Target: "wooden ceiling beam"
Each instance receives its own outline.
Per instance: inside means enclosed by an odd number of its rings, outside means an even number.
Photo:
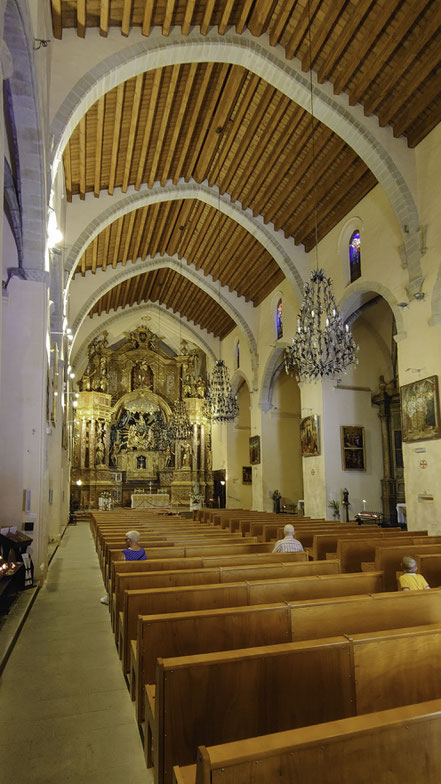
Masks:
[[[260,137],[255,140],[254,149],[249,157],[241,175],[236,181],[231,191],[231,201],[236,201],[244,188],[250,183],[250,172],[253,172],[253,180],[259,168],[265,169],[268,173],[267,159],[264,154],[273,145],[280,151],[278,143],[274,138],[276,128],[278,129],[283,118],[290,105],[290,99],[282,94],[278,94],[270,112],[263,118]]]
[[[153,302],[159,302],[164,282],[167,275],[167,271],[168,270],[164,269],[159,270],[154,283],[151,290],[150,295],[150,300]]]
[[[112,268],[116,268],[118,260],[121,239],[124,219],[124,215],[116,220],[116,232],[114,248],[112,262]]]
[[[185,161],[192,139],[196,124],[200,115],[201,107],[203,103],[209,86],[210,80],[214,67],[214,63],[207,63],[200,67],[205,68],[204,72],[202,82],[197,94],[195,105],[189,107],[190,117],[190,121],[179,159],[177,163],[173,180],[175,185],[181,176]],[[185,179],[188,181],[190,175]]]
[[[146,276],[146,282],[142,291],[142,295],[141,300],[146,301],[146,302],[150,300],[151,291],[152,291],[154,283],[158,275],[158,270],[154,270],[150,275]]]
[[[162,150],[165,144],[170,114],[174,99],[181,66],[180,64],[175,64],[172,68],[170,83],[168,87],[166,101],[162,116],[156,145],[150,172],[148,179],[148,186],[152,188],[157,175],[157,171]]]
[[[109,8],[110,0],[101,0],[100,7],[100,35],[106,38],[108,34],[109,22]]]
[[[170,255],[176,254],[182,240],[184,231],[192,209],[193,203],[191,199],[185,199],[178,202],[179,206],[179,211],[176,223],[169,241],[168,251]]]
[[[208,129],[216,109],[219,91],[219,85],[223,84],[230,68],[229,64],[221,63],[216,86],[212,89],[207,97],[208,99],[204,106],[203,112],[198,116],[202,121],[198,136],[193,140],[192,145],[193,149],[191,157],[187,167],[185,178],[186,181],[195,176],[194,172],[200,155],[205,156],[205,150],[203,150]]]
[[[133,279],[134,278],[129,278],[129,279],[125,281],[123,285],[123,289],[121,294],[121,298],[123,306],[123,308],[126,302],[127,304],[129,293]]]
[[[269,109],[271,102],[276,91],[273,87],[266,83],[262,82],[265,86],[261,99],[255,112],[250,121],[236,153],[231,163],[226,177],[222,179],[220,187],[221,193],[224,193],[229,187],[236,174],[239,165],[243,159],[253,141],[255,135],[265,114]]]
[[[244,80],[244,71],[240,68],[233,67],[227,75],[224,82],[218,81],[217,91],[217,105],[206,137],[204,141],[204,146],[195,169],[194,177],[198,181],[202,181],[206,179],[213,159],[219,149],[222,139],[222,131],[239,97]]]
[[[175,293],[180,287],[184,279],[178,272],[174,272],[173,276],[166,292],[164,292],[164,302],[175,311],[178,309],[175,306],[175,302],[177,299]]]
[[[151,255],[149,251],[150,251],[150,243],[151,239],[155,226],[160,206],[160,203],[156,203],[149,208],[147,219],[147,229],[144,233],[143,244],[141,254],[140,254],[143,261],[146,259],[147,254]]]
[[[229,22],[230,16],[234,6],[235,0],[226,0],[218,28],[218,33],[222,35],[225,33]]]
[[[164,164],[161,180],[161,185],[164,186],[169,176],[170,168],[182,127],[183,121],[188,108],[191,91],[193,86],[194,80],[198,65],[197,63],[191,63],[187,76],[185,80],[184,89],[177,114],[174,119],[174,125],[173,134],[170,142],[166,160]]]
[[[109,224],[104,230],[104,239],[102,257],[102,268],[105,272],[107,265],[109,248],[109,244],[111,231],[111,225]]]
[[[236,33],[241,34],[243,31],[247,22],[248,17],[251,8],[253,4],[254,0],[244,0],[241,12],[238,20],[236,26]]]
[[[208,208],[204,217],[204,223],[198,235],[196,242],[192,245],[187,259],[187,263],[193,262],[197,270],[203,268],[205,274],[210,274],[214,268],[217,271],[221,250],[221,243],[220,234],[222,226],[221,213],[212,208]]]
[[[202,35],[206,35],[208,31],[209,27],[211,23],[211,19],[213,12],[215,4],[215,0],[206,0],[205,8],[203,17],[200,29]]]
[[[319,30],[311,36],[311,47],[307,47],[304,57],[302,59],[302,71],[308,71],[312,68],[322,48],[331,34],[337,21],[342,14],[347,4],[347,0],[334,0],[327,9],[320,26]]]
[[[279,268],[276,268],[272,274],[264,274],[261,276],[253,294],[252,301],[253,306],[257,307],[285,278],[282,272]]]
[[[243,198],[242,208],[252,207],[254,216],[261,212],[260,205],[265,203],[258,198],[259,190],[264,186],[264,193],[260,197],[268,202],[279,185],[286,173],[295,162],[298,156],[298,147],[296,143],[296,135],[300,135],[300,127],[306,116],[306,112],[300,107],[296,107],[295,113],[289,113],[288,120],[276,146],[275,144],[272,154],[267,163],[269,165],[260,167],[260,171],[255,173]],[[253,210],[252,203],[255,198],[258,205]]]
[[[95,158],[94,194],[97,199],[100,193],[101,183],[102,153],[105,106],[105,96],[101,96],[97,103],[97,124],[96,135]]]
[[[230,286],[231,280],[231,275],[237,267],[238,265],[243,264],[246,266],[247,257],[252,253],[257,242],[253,235],[247,232],[243,233],[238,230],[242,227],[237,226],[235,242],[228,261],[224,265],[224,273],[228,286]]]
[[[66,198],[68,202],[72,202],[72,181],[71,158],[71,150],[70,141],[68,141],[64,150],[63,155],[63,159],[65,174],[65,178]]]
[[[168,218],[164,227],[159,247],[159,253],[162,257],[166,252],[170,253],[169,246],[170,239],[173,234],[179,214],[181,205],[180,200],[170,202],[170,208]]]
[[[154,72],[150,98],[142,143],[135,184],[135,189],[139,190],[143,180],[145,164],[154,122],[155,115],[157,107],[159,91],[163,69],[157,69]]]
[[[207,181],[211,187],[216,181],[234,142],[237,138],[243,120],[251,104],[260,80],[260,77],[254,74],[247,74],[248,82],[245,91],[240,100],[236,105],[234,119],[228,122],[223,132],[223,142],[215,161],[211,165]]]
[[[217,217],[217,213],[214,207],[213,207],[204,203],[202,212],[199,213],[197,223],[193,223],[193,231],[185,247],[185,256],[188,263],[195,263],[196,258],[200,247],[204,239],[204,234],[206,230],[211,231],[215,230],[219,223]]]
[[[188,250],[189,244],[197,229],[198,223],[206,205],[202,202],[198,200],[192,200],[192,210],[183,233],[183,235],[177,251],[178,258],[186,257]]]
[[[195,0],[187,0],[186,4],[185,9],[184,19],[182,24],[181,31],[182,35],[188,35],[191,26],[192,18],[193,13],[195,5]]]
[[[128,37],[130,31],[130,27],[132,10],[132,6],[133,0],[124,0],[123,11],[121,25],[121,33],[124,37]]]
[[[127,215],[125,223],[129,225],[124,226],[124,245],[122,257],[122,265],[125,266],[129,257],[129,251],[133,236],[133,229],[135,221],[136,215],[136,210],[133,210],[129,215],[128,222],[127,220]]]
[[[167,36],[169,35],[172,23],[173,14],[175,5],[175,0],[167,0],[164,17],[163,16],[162,31],[162,35]]]
[[[423,124],[418,124],[416,128],[408,128],[406,132],[408,140],[408,146],[412,148],[419,144],[425,137],[441,120],[441,104],[438,100],[438,107],[431,106],[430,119]]]
[[[368,17],[363,27],[363,36],[355,36],[352,46],[356,47],[356,56],[351,57],[347,56],[344,60],[344,66],[341,67],[336,77],[332,80],[335,94],[339,94],[346,88],[354,73],[364,61],[377,39],[382,33],[388,22],[402,3],[402,0],[390,0],[380,9],[377,3],[374,9],[375,13]]]
[[[407,131],[414,121],[418,119],[427,107],[431,106],[436,99],[439,98],[440,92],[439,86],[441,69],[438,65],[438,73],[436,77],[425,82],[422,90],[416,92],[415,96],[412,101],[407,102],[403,110],[398,114],[397,118],[392,120],[393,132],[394,136],[398,137]]]
[[[138,121],[141,98],[143,90],[144,74],[138,74],[135,81],[135,86],[130,123],[129,135],[128,139],[122,186],[122,192],[126,192],[130,178],[135,138],[138,126]]]
[[[293,11],[294,7],[297,3],[297,0],[285,0],[281,7],[279,15],[275,21],[275,23],[272,27],[269,34],[269,40],[271,45],[274,46],[279,42],[285,27]]]
[[[85,38],[86,20],[86,0],[77,0],[77,35],[82,38]]]
[[[92,274],[96,274],[97,261],[98,247],[98,237],[95,237],[92,242],[92,263],[91,267],[92,271]]]
[[[63,21],[62,16],[62,4],[61,0],[51,0],[52,25],[53,29],[54,38],[61,40],[62,38]]]
[[[292,59],[294,55],[296,55],[298,49],[305,41],[308,42],[309,36],[309,27],[312,26],[316,12],[323,0],[308,0],[307,4],[304,7],[300,17],[292,34],[285,48],[285,54],[287,59]]]
[[[341,58],[344,52],[354,39],[357,31],[364,25],[367,16],[376,4],[377,0],[357,0],[356,5],[351,7],[351,12],[348,17],[343,28],[340,32],[337,40],[333,41],[333,44],[323,63],[318,69],[317,80],[320,84],[327,80],[332,80],[332,76],[334,69]]]
[[[149,36],[151,28],[151,22],[153,10],[154,5],[153,0],[145,0],[145,4],[143,20],[142,25],[142,34],[145,36]]]
[[[143,273],[131,279],[132,283],[133,284],[131,288],[130,295],[132,299],[132,302],[137,301],[139,294],[142,290],[145,283],[146,278],[148,277],[149,273]]]
[[[382,39],[376,44],[374,52],[375,56],[370,58],[366,68],[360,79],[356,79],[356,84],[349,91],[349,101],[350,105],[354,105],[358,103],[371,84],[375,81],[377,75],[383,71],[386,63],[398,48],[400,62],[402,57],[406,59],[406,49],[403,45],[403,38],[407,37],[408,33],[421,13],[421,3],[417,3],[414,7],[407,8],[405,13],[400,13],[399,23],[400,37],[383,35]],[[418,47],[420,51],[430,38],[428,29],[426,29],[426,42],[420,41],[418,33]],[[390,74],[387,83],[388,91],[391,89],[390,78]],[[414,47],[409,47],[411,51],[415,52]],[[440,15],[441,8],[438,14]],[[400,98],[402,101],[402,94]]]
[[[86,115],[83,115],[80,120],[79,127],[79,157],[80,179],[79,183],[80,199],[84,200],[86,191]]]
[[[138,210],[139,214],[139,223],[134,245],[132,257],[132,263],[136,263],[139,253],[140,246],[143,235],[145,228],[147,218],[148,208],[149,207],[145,206],[140,210]]]
[[[108,190],[109,195],[113,195],[115,184],[116,171],[118,159],[119,142],[121,130],[121,121],[125,90],[125,83],[120,83],[117,88],[116,105],[114,123],[112,147],[111,157],[110,172]]]
[[[256,0],[251,17],[248,23],[248,27],[252,34],[258,37],[264,33],[271,18],[277,4],[277,0]]]
[[[153,258],[158,254],[165,226],[169,216],[172,202],[168,201],[162,203],[159,215],[159,219],[156,223],[151,243],[151,250],[150,254]]]
[[[188,306],[191,304],[194,304],[196,296],[195,293],[195,286],[189,281],[185,281],[181,279],[179,286],[180,296],[180,306],[181,312],[185,314],[188,310]]]

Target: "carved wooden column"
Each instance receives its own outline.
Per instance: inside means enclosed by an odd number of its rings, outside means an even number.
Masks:
[[[388,522],[396,520],[396,506],[397,500],[396,485],[396,481],[394,473],[394,464],[392,452],[391,421],[391,406],[392,396],[387,393],[386,388],[386,384],[380,378],[380,392],[372,398],[373,402],[379,407],[379,415],[381,427],[383,466],[382,492],[383,512]]]

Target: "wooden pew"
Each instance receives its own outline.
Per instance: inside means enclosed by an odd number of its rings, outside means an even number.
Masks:
[[[422,574],[432,588],[441,586],[441,554],[433,554],[431,555],[416,555],[415,557],[417,562],[418,572]]]
[[[343,531],[331,532],[320,532],[314,533],[311,556],[315,560],[323,560],[328,552],[336,552],[339,539],[350,537],[352,540],[357,539],[361,541],[376,538],[390,538],[391,536],[404,537],[408,535],[399,528],[395,529],[382,529],[375,527],[375,531],[365,531],[359,528],[358,531],[347,533]]]
[[[387,629],[441,623],[441,591],[423,592],[386,593],[253,606],[147,616],[138,616],[137,641],[131,641],[130,685],[132,698],[136,700],[136,713],[139,724],[144,720],[144,685],[154,685],[156,659],[261,645],[383,630]]]
[[[384,710],[424,701],[430,697],[441,698],[441,664],[439,653],[441,625],[325,639],[176,658],[159,659],[157,664],[155,705],[146,698],[146,723],[145,744],[148,761],[155,765],[155,783],[166,784],[172,781],[172,766],[194,764],[197,747],[235,741],[247,737],[281,731],[372,712],[374,707]]]
[[[285,601],[287,602],[305,599],[369,593],[377,593],[383,590],[382,572],[370,572],[351,575],[346,574],[316,575],[284,579],[261,581],[228,583],[217,585],[187,586],[176,588],[166,588],[124,591],[124,610],[118,618],[119,630],[118,648],[123,662],[123,673],[129,672],[130,664],[130,641],[136,639],[138,615],[147,615],[215,608],[262,604]]]
[[[236,784],[269,784],[276,781],[280,784],[304,784],[310,780],[321,784],[354,784],[398,782],[410,784],[417,780],[423,771],[424,784],[437,784],[441,779],[441,756],[439,752],[439,739],[441,732],[441,700],[438,699],[335,721],[210,747],[199,747],[196,765],[174,768],[174,784],[213,784],[224,781]]]
[[[378,566],[381,562],[385,576],[385,590],[396,590],[396,572],[400,569],[403,556],[410,556],[415,557],[419,555],[441,553],[441,544],[427,545],[421,545],[417,545],[394,547],[377,547],[375,555],[375,570],[378,570]]]
[[[347,537],[338,539],[336,552],[333,559],[331,553],[328,556],[334,560],[336,557],[340,560],[342,572],[352,572],[361,571],[361,564],[365,561],[371,561],[375,559],[376,546],[389,547],[394,547],[398,545],[405,545],[414,546],[414,539],[411,533],[410,534],[402,532],[399,536],[393,534],[389,536],[378,537],[354,538]]]

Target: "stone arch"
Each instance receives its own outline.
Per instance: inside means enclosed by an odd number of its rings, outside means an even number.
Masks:
[[[242,382],[245,382],[248,388],[249,393],[251,396],[252,387],[246,373],[241,369],[236,369],[232,376],[231,383],[232,390],[234,394],[237,394],[239,388]]]
[[[112,325],[127,318],[129,312],[125,311],[119,312],[100,321],[100,325],[88,334],[79,347],[72,361],[75,367],[81,367],[83,363],[87,363],[87,348],[90,342],[101,334],[103,330]],[[178,327],[182,320],[171,311],[164,309],[159,305],[155,303],[151,303],[147,305],[143,304],[131,307],[130,311],[134,316],[138,312],[143,315],[147,312],[159,312],[165,317],[175,322]],[[199,330],[194,328],[186,322],[185,326],[186,334],[190,334],[192,341],[201,347],[214,364],[216,360],[216,354],[205,340],[200,334]]]
[[[221,36],[212,32],[204,36],[195,31],[184,39],[177,33],[159,42],[142,41],[103,60],[82,77],[66,97],[52,122],[53,148],[52,168],[54,178],[64,148],[71,133],[84,113],[100,96],[120,83],[140,73],[178,63],[201,62],[227,62],[245,67],[267,81],[309,112],[311,98],[309,76],[301,71],[300,63],[296,61],[287,62],[282,53],[267,46],[250,35],[230,33]],[[320,85],[315,81],[313,88],[315,117],[330,128],[349,144],[369,167],[385,190],[404,234],[411,234],[411,240],[407,241],[408,252],[414,254],[414,237],[419,224],[417,208],[410,187],[390,151],[390,139],[387,129],[379,129],[375,119],[364,118],[361,107],[349,107],[346,96],[333,96],[331,85]]]
[[[396,343],[405,338],[408,334],[404,331],[403,316],[402,311],[395,297],[389,289],[376,281],[364,281],[360,279],[346,287],[345,291],[339,302],[339,307],[344,321],[348,321],[353,313],[359,306],[359,299],[358,295],[362,293],[374,292],[380,295],[387,302],[393,313],[397,329]]]
[[[32,47],[33,35],[27,4],[24,0],[8,0],[4,11],[4,41],[12,53],[12,65],[9,81],[16,130],[20,172],[25,172],[26,176],[21,178],[21,213],[23,244],[23,253],[26,269],[23,273],[24,277],[44,281],[47,267],[46,246],[47,179],[44,160],[44,144]]]
[[[279,346],[275,346],[272,350],[267,360],[262,378],[259,403],[261,408],[264,412],[268,412],[272,407],[272,397],[274,381],[277,376],[283,369],[284,355],[285,347]]]
[[[292,259],[287,253],[275,235],[274,229],[264,224],[262,219],[253,218],[251,210],[243,210],[239,202],[232,202],[228,194],[220,195],[217,187],[213,188],[204,183],[200,184],[193,182],[187,183],[181,179],[176,185],[169,182],[164,187],[158,183],[150,190],[146,186],[140,191],[127,196],[108,208],[87,226],[72,246],[66,260],[66,270],[69,276],[66,288],[66,294],[73,277],[76,266],[81,256],[93,239],[109,225],[122,216],[142,207],[162,202],[178,199],[197,199],[219,210],[239,224],[255,237],[272,256],[294,288],[297,296],[301,299],[303,290],[303,283],[301,275]]]
[[[248,342],[253,368],[257,367],[257,343],[253,333],[246,320],[239,311],[213,282],[211,276],[203,276],[196,271],[193,265],[187,265],[172,257],[162,256],[122,270],[109,281],[98,288],[85,302],[72,325],[73,344],[81,326],[89,312],[102,296],[116,285],[147,271],[160,269],[167,267],[182,275],[201,288],[214,299],[219,299],[221,305],[243,332]]]
[[[428,323],[432,326],[441,324],[441,264],[437,273],[432,292],[431,305],[431,316]]]

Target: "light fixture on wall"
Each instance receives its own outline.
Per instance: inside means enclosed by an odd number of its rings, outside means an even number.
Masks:
[[[223,360],[220,359],[215,362],[215,365],[209,377],[204,408],[204,415],[214,423],[220,423],[232,421],[237,417],[239,410],[237,400],[237,396],[233,394],[230,379],[229,372]],[[218,250],[217,269],[217,274],[219,289],[219,308],[221,305],[220,286],[221,288],[220,270],[221,225],[220,194],[219,190],[218,205],[218,229],[217,246]]]
[[[358,349],[347,324],[345,325],[337,307],[332,290],[332,281],[318,265],[318,232],[317,195],[315,177],[315,124],[314,119],[312,61],[310,0],[308,0],[308,13],[309,17],[310,101],[312,156],[311,170],[313,182],[316,268],[312,271],[309,283],[305,284],[304,297],[300,311],[297,330],[290,346],[285,353],[285,367],[287,373],[293,372],[300,381],[315,381],[326,378],[334,378],[347,370],[350,365],[356,362],[356,353]]]

